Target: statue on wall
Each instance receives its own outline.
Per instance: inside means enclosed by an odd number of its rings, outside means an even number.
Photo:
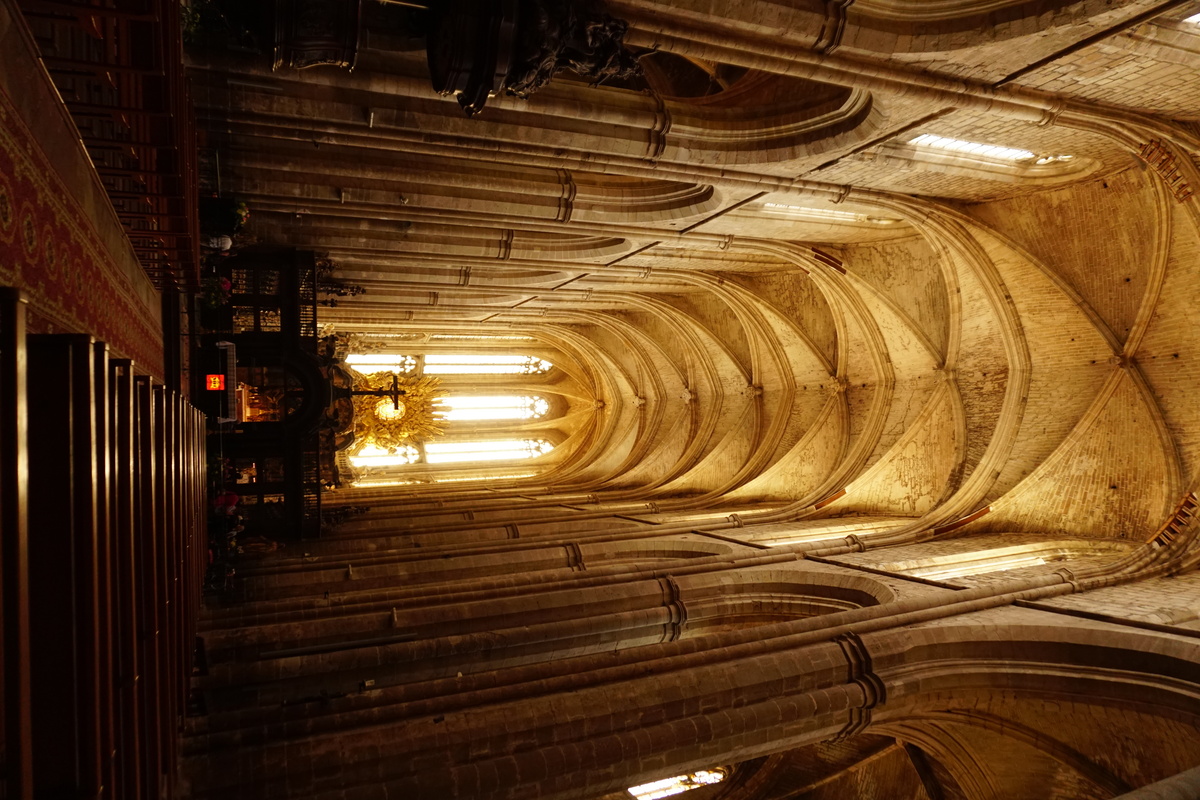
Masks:
[[[521,4],[513,63],[507,74],[504,89],[510,95],[525,98],[550,82],[555,74],[564,69],[570,69],[597,85],[609,79],[625,79],[641,73],[637,57],[624,48],[622,41],[627,29],[627,24],[606,14],[595,0],[574,0],[568,3],[557,0],[526,0]]]
[[[612,79],[625,79],[641,73],[637,57],[622,45],[628,24],[607,14],[598,0],[507,0],[484,4],[461,0],[445,0],[432,9],[426,48],[434,90],[444,95],[454,94],[469,117],[481,111],[489,97],[500,91],[524,99],[545,85],[561,70],[569,69],[597,84]]]

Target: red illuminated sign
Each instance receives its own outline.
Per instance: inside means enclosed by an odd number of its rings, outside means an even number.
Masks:
[[[222,374],[208,374],[206,377],[206,388],[211,391],[220,391],[225,389],[225,376]]]

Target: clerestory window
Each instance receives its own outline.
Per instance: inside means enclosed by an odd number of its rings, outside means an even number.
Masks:
[[[1037,152],[1033,150],[924,133],[908,138],[884,143],[853,157],[862,161],[896,165],[906,169],[915,168],[973,179],[1005,183],[1047,186],[1080,179],[1101,168],[1101,162],[1093,158],[1049,151]]]
[[[882,225],[890,225],[900,223],[901,219],[885,217],[878,217],[856,212],[832,209],[826,209],[780,203],[768,202],[763,204],[763,208],[770,213],[781,214],[818,221],[839,222],[859,224]]]
[[[440,418],[448,422],[458,421],[527,420],[540,419],[550,411],[550,402],[541,396],[511,395],[492,395],[486,396],[464,395],[451,395],[440,400],[436,405]]]
[[[906,571],[906,574],[936,580],[946,580],[974,575],[1006,571],[1028,567],[1044,565],[1047,561],[1040,556],[1032,555],[1019,555],[1007,557],[994,558],[962,565],[921,568]]]
[[[374,445],[368,445],[349,457],[351,464],[357,467],[382,467],[401,466],[420,463],[439,464],[530,459],[548,453],[554,449],[554,444],[544,439],[499,439],[495,440],[440,440],[388,449]]]
[[[909,144],[966,155],[1016,163],[1028,163],[1040,166],[1055,163],[1070,161],[1075,157],[1071,155],[1039,155],[1031,151],[1015,148],[974,142],[928,134],[921,134],[910,140]]]
[[[486,461],[524,459],[540,456],[553,450],[554,445],[543,439],[511,439],[506,440],[454,441],[433,441],[424,445],[427,463],[438,464],[478,461]]]
[[[694,773],[672,777],[629,788],[628,792],[637,800],[658,800],[692,790],[719,783],[725,780],[728,772],[723,768],[715,768],[708,770],[700,770]]]
[[[414,356],[390,354],[352,354],[346,357],[346,363],[362,373],[395,372],[402,374],[448,375],[538,375],[548,373],[555,365],[544,359],[530,355],[488,354],[428,354],[421,356]]]

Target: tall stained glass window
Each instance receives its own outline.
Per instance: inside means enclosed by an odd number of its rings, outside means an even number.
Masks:
[[[554,364],[544,359],[529,355],[487,354],[427,354],[423,356],[414,356],[390,354],[353,354],[346,357],[346,363],[362,373],[385,372],[397,372],[403,374],[450,375],[535,375],[544,374],[553,368]]]

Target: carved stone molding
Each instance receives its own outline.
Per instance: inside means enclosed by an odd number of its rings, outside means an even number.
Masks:
[[[830,53],[840,45],[846,25],[847,15],[847,8],[854,3],[854,0],[825,0],[826,18],[814,49],[822,53]]]

